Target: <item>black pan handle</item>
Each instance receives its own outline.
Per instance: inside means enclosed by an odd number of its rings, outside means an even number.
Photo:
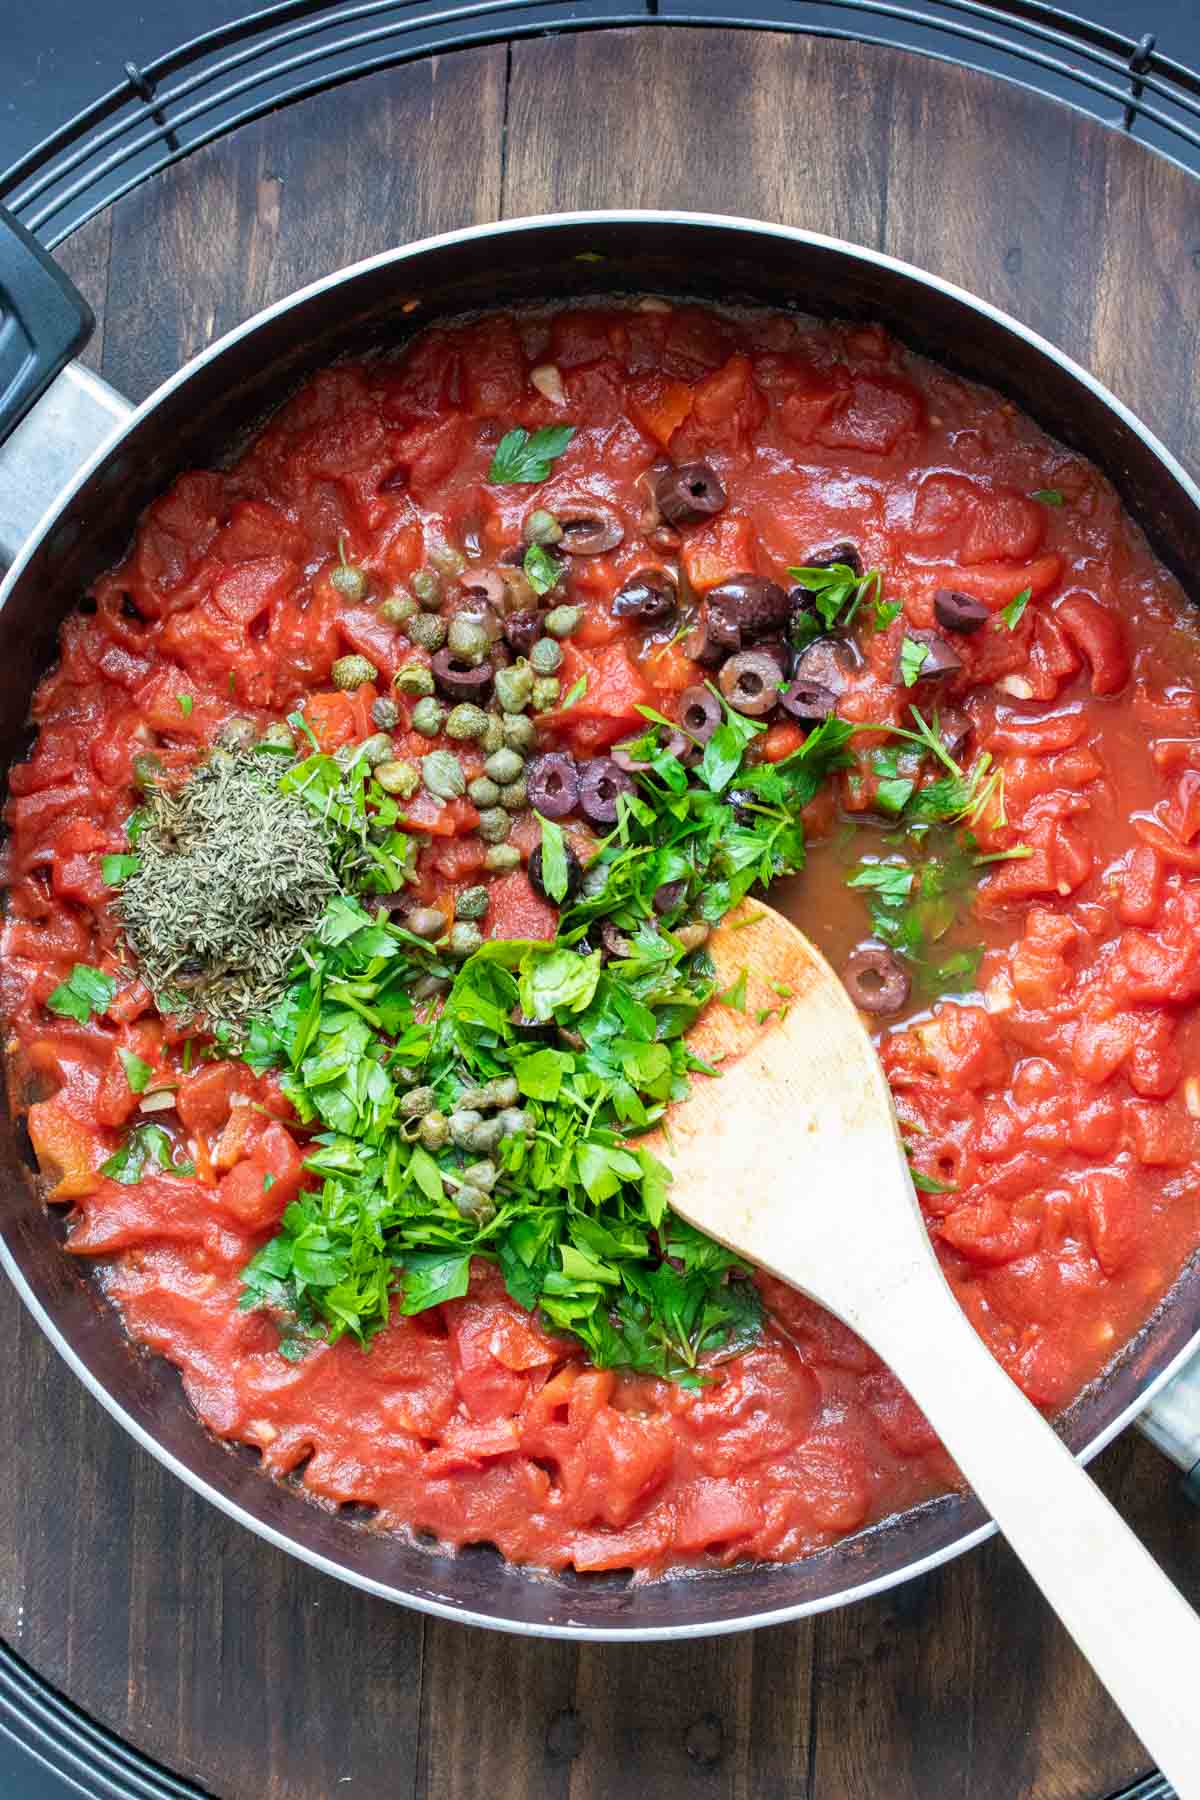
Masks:
[[[4,441],[91,335],[95,323],[91,309],[66,276],[29,233],[7,210],[0,206],[0,442]]]

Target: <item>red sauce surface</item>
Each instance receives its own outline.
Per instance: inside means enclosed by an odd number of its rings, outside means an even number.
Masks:
[[[931,627],[934,589],[951,585],[997,609],[1030,586],[1025,616],[954,640],[966,666],[946,692],[1005,771],[1009,826],[986,847],[1030,846],[982,879],[958,935],[988,945],[977,993],[902,1022],[881,1039],[882,1057],[924,1170],[955,1187],[923,1200],[939,1256],[964,1307],[994,1353],[1037,1404],[1067,1404],[1142,1324],[1199,1240],[1200,714],[1196,624],[1103,478],[997,397],[906,354],[882,332],[650,303],[481,320],[427,333],[396,362],[333,369],[311,381],[231,469],[185,476],[146,513],[129,558],[63,628],[61,663],[37,690],[35,750],[11,772],[2,984],[16,1094],[57,1202],[71,1205],[70,1251],[99,1259],[131,1336],[175,1361],[199,1415],[217,1434],[259,1446],[267,1471],[295,1472],[315,1498],[376,1506],[381,1525],[497,1544],[508,1557],[550,1567],[659,1569],[676,1562],[795,1557],[954,1483],[954,1471],[920,1415],[878,1359],[833,1318],[768,1280],[769,1325],[759,1346],[717,1368],[701,1393],[590,1368],[507,1298],[496,1275],[479,1265],[468,1298],[390,1325],[365,1355],[348,1340],[287,1363],[271,1319],[238,1312],[239,1271],[302,1181],[302,1139],[272,1081],[225,1063],[182,1072],[181,1044],[122,965],[99,856],[123,848],[134,754],[153,746],[172,775],[184,776],[231,713],[268,723],[301,702],[326,748],[366,735],[373,690],[331,691],[333,659],[362,651],[387,679],[414,652],[368,605],[348,605],[329,582],[340,535],[382,593],[414,572],[434,541],[477,546],[484,567],[517,541],[525,512],[584,492],[618,508],[627,530],[619,551],[575,561],[571,595],[587,616],[565,659],[564,690],[587,671],[585,699],[546,730],[587,755],[639,727],[638,701],[668,709],[698,673],[682,654],[612,618],[608,602],[623,578],[664,555],[645,543],[639,477],[659,458],[711,461],[730,495],[717,521],[683,529],[681,558],[698,592],[744,568],[774,577],[839,539],[855,542],[905,616],[873,637],[841,710],[847,718],[899,721],[930,687],[897,688],[894,668],[904,627]],[[845,831],[872,797],[865,746],[859,771],[808,810],[813,855],[785,897],[792,914],[836,960],[869,930],[864,906],[844,887],[847,863],[878,842],[876,824]],[[189,1146],[198,1174],[122,1187],[96,1173],[138,1108],[117,1055],[120,1047],[181,1078],[177,1114],[155,1115]],[[423,891],[435,898],[481,878],[472,807],[424,805]],[[484,473],[502,431],[559,422],[579,429],[544,487],[487,487]],[[82,1027],[41,1004],[77,961],[103,964],[122,981],[109,1015]],[[552,935],[555,917],[519,872],[494,885],[491,926],[507,935]],[[529,373],[555,367],[563,399],[547,399]],[[784,754],[796,731],[781,727],[767,753]],[[1061,509],[1029,496],[1059,489]]]

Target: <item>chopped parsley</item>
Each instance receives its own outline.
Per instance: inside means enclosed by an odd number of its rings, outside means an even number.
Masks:
[[[881,571],[873,570],[860,577],[849,564],[835,563],[825,567],[790,567],[787,576],[814,595],[813,613],[800,613],[793,621],[791,632],[794,647],[799,648],[811,638],[851,623],[865,602],[872,601],[878,612],[883,579]]]
[[[515,428],[504,435],[497,446],[488,471],[487,480],[494,484],[531,484],[545,481],[551,475],[551,464],[564,453],[575,433],[575,426],[545,426],[531,434],[522,428]]]
[[[1009,630],[1014,630],[1020,621],[1032,596],[1031,588],[1026,587],[1000,610],[1000,615]]]
[[[901,645],[899,663],[901,677],[905,687],[912,687],[919,678],[929,655],[929,646],[909,637],[905,637]]]
[[[562,564],[541,545],[536,543],[529,546],[525,554],[523,565],[525,575],[535,594],[542,596],[550,592],[558,583],[562,575]]]
[[[72,1018],[81,1023],[87,1023],[94,1015],[106,1012],[114,997],[116,990],[116,982],[101,971],[88,965],[76,963],[67,979],[48,996],[46,1003],[49,1010],[61,1016]]]
[[[1046,488],[1032,491],[1032,498],[1054,508],[1062,508],[1065,504],[1064,494],[1056,489]]]
[[[542,882],[549,898],[557,904],[561,903],[566,894],[569,881],[569,872],[564,835],[561,826],[535,813],[541,831],[542,873]]]
[[[101,860],[101,875],[105,885],[112,887],[119,886],[140,868],[140,860],[136,855],[123,853],[111,853],[103,856]],[[131,830],[130,841],[135,841]]]
[[[145,1175],[155,1169],[181,1176],[193,1176],[196,1172],[194,1164],[186,1159],[176,1157],[172,1141],[162,1126],[143,1123],[130,1132],[121,1148],[101,1166],[99,1173],[125,1186],[135,1186]]]
[[[118,1047],[118,1055],[125,1073],[129,1089],[135,1093],[144,1093],[153,1075],[152,1066],[128,1050]]]
[[[588,687],[588,677],[585,672],[570,688],[559,704],[562,710],[567,710],[574,706],[586,695]]]
[[[903,603],[898,600],[884,602],[877,600],[873,603],[874,624],[876,631],[886,630],[896,618],[900,616],[903,609]]]
[[[190,716],[193,710],[194,704],[193,696],[185,693],[176,696],[181,713],[186,718]]]

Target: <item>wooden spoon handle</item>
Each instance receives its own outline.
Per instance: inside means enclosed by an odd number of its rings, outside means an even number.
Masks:
[[[1196,1672],[1200,1665],[1200,1620],[1046,1421],[992,1358],[937,1271],[937,1281],[922,1282],[920,1296],[911,1292],[871,1313],[870,1340],[905,1385],[1123,1713],[1184,1800],[1200,1800],[1200,1723],[1197,1718]]]

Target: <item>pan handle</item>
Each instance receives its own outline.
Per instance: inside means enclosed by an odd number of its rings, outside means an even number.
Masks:
[[[1137,1418],[1136,1425],[1152,1443],[1185,1472],[1184,1491],[1191,1500],[1200,1505],[1200,1352],[1190,1358],[1153,1397]]]
[[[129,407],[107,384],[71,360],[90,338],[94,322],[90,308],[57,266],[12,215],[0,207],[0,567],[11,562],[52,501],[93,451],[128,417]]]

